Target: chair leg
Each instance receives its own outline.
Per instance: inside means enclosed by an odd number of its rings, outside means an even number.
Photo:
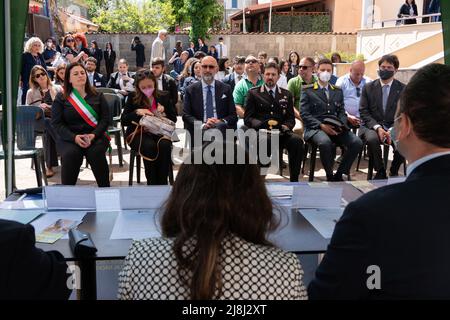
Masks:
[[[38,155],[36,153],[33,157],[33,161],[35,169],[35,173],[38,186],[41,187],[42,185],[42,180],[40,167],[38,159]]]
[[[125,131],[124,127],[121,127],[122,135],[124,142],[124,146],[125,150],[127,150],[127,146],[126,139]]]
[[[123,167],[123,152],[121,142],[120,136],[120,132],[117,132],[115,135],[115,139],[117,147],[119,160],[119,166],[122,167]]]
[[[309,178],[309,182],[313,182],[314,180],[314,176],[315,166],[317,151],[317,146],[313,145],[311,148],[311,156],[310,165]]]
[[[133,150],[131,150],[130,154],[129,171],[129,186],[132,186],[133,184],[133,177],[134,165],[136,156]]]
[[[173,185],[174,181],[173,170],[173,164],[172,159],[169,163],[169,184],[172,185]]]
[[[383,157],[384,169],[385,167],[387,171],[388,158],[389,154],[389,147],[388,145],[384,145],[383,148]]]
[[[43,153],[40,157],[41,170],[44,183],[45,186],[49,185],[48,184],[48,182],[46,174],[46,169],[44,156]]]
[[[141,179],[140,180],[141,174],[141,157],[138,153],[136,156],[137,167],[136,165],[137,169],[137,183],[140,183]]]
[[[372,157],[369,156],[368,170],[367,179],[368,180],[372,180],[373,174],[373,169],[374,171],[373,165],[373,161]]]
[[[309,144],[305,143],[304,145],[304,149],[303,160],[302,159],[303,163],[302,167],[301,172],[303,175],[305,171],[306,161],[307,163],[307,157],[309,149]]]

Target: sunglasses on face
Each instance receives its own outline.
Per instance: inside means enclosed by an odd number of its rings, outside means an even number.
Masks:
[[[202,65],[202,68],[205,69],[215,69],[215,66],[211,65]]]
[[[35,79],[39,79],[42,75],[42,77],[46,77],[46,74],[44,73],[38,73],[36,74],[35,75]]]
[[[66,42],[69,43],[74,42],[74,39],[67,39]]]
[[[245,62],[246,64],[250,64],[257,63],[257,62],[256,58],[255,60],[246,60]]]
[[[303,65],[298,67],[302,70],[308,70],[306,69],[311,68],[311,66],[307,66]]]

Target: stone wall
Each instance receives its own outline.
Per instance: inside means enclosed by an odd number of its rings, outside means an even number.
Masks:
[[[206,41],[208,45],[217,43],[219,36],[223,36],[225,44],[228,46],[230,56],[254,54],[255,56],[260,51],[265,51],[270,56],[287,57],[291,50],[297,51],[302,56],[313,56],[317,53],[321,54],[326,52],[337,51],[352,53],[356,53],[356,34],[339,34],[325,33],[321,34],[299,33],[291,33],[287,34],[279,33],[262,33],[260,34],[237,34],[211,35],[210,39]],[[128,60],[131,70],[135,70],[135,52],[131,51],[131,41],[136,35],[139,36],[146,49],[146,65],[149,63],[151,48],[153,42],[157,35],[155,34],[88,34],[88,41],[95,40],[103,50],[107,41],[112,43],[118,57],[116,61],[120,58],[124,58]],[[183,44],[183,48],[187,48],[189,44],[189,38],[187,34],[171,34],[165,44],[167,61],[171,56],[177,40],[181,40]],[[101,67],[104,68],[104,62]]]

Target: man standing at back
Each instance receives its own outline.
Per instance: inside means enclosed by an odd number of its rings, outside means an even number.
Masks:
[[[394,130],[391,137],[398,150],[409,161],[406,182],[386,186],[368,193],[348,205],[336,226],[326,254],[316,272],[316,277],[311,283],[308,289],[309,299],[450,299],[450,237],[448,232],[450,221],[448,193],[450,182],[450,66],[431,64],[419,70],[410,81],[401,96],[394,119]]]
[[[165,61],[166,59],[164,44],[164,42],[168,36],[168,32],[163,29],[158,32],[158,36],[154,41],[152,45],[151,58],[150,62],[151,61],[156,58],[160,58]]]
[[[221,58],[228,57],[228,49],[226,45],[224,44],[224,40],[222,36],[220,37],[219,38],[219,43],[215,46],[216,48],[216,52],[218,53],[218,57],[219,59]]]

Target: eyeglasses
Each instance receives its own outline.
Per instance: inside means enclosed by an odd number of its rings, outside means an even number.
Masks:
[[[356,92],[358,99],[361,95],[361,88],[357,87],[356,88]]]
[[[46,74],[44,73],[38,73],[33,76],[37,79],[39,79],[41,76],[46,77]]]
[[[144,70],[146,71],[139,71],[136,75],[137,79],[140,80],[145,78],[149,78],[152,74],[153,73],[149,70]]]
[[[247,64],[251,64],[259,62],[255,59],[251,59],[253,60],[246,60],[245,63]]]
[[[205,69],[214,69],[217,67],[213,65],[202,65],[202,68]]]
[[[66,41],[67,43],[74,42],[74,39],[67,39]]]
[[[307,69],[312,67],[313,66],[308,66],[302,65],[298,67],[302,70],[307,70]]]

